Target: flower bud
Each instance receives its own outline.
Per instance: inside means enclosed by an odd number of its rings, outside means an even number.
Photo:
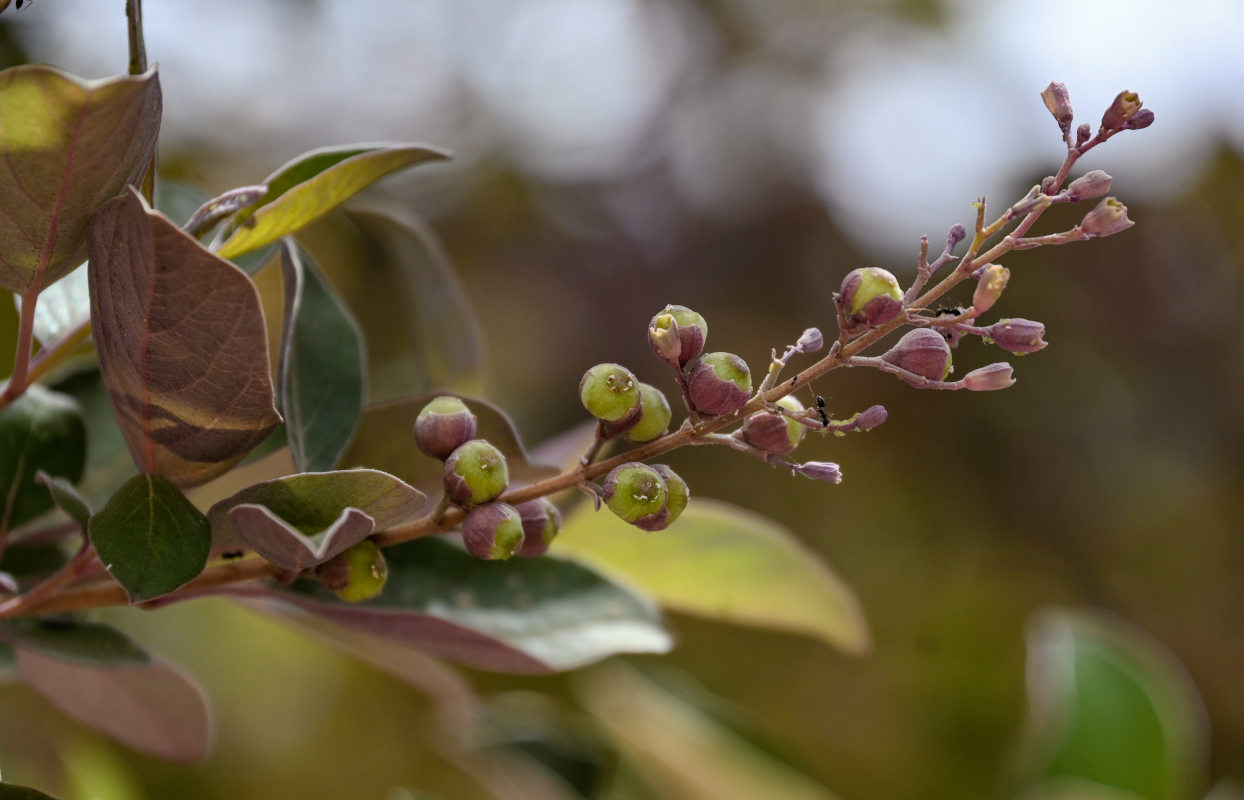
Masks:
[[[653,467],[637,462],[630,462],[614,468],[607,476],[604,482],[602,496],[605,503],[615,515],[630,524],[652,523],[666,509],[667,497],[667,487],[663,478]]]
[[[1142,102],[1136,93],[1126,90],[1119,93],[1104,114],[1101,123],[1101,130],[1110,131],[1120,129],[1141,110]]]
[[[817,328],[808,328],[803,333],[798,340],[795,346],[796,353],[805,354],[810,354],[820,351],[824,345],[824,338],[822,332]]]
[[[455,503],[465,506],[479,505],[491,501],[500,495],[508,485],[508,467],[505,457],[498,448],[484,440],[476,439],[465,443],[453,451],[445,463],[443,476],[446,494]]]
[[[546,552],[550,544],[560,531],[562,523],[562,517],[558,508],[545,497],[518,504],[515,508],[520,515],[524,536],[521,547],[517,551],[518,555],[528,557],[539,556]]]
[[[905,334],[893,348],[881,356],[882,359],[900,368],[933,381],[943,381],[951,370],[952,362],[951,350],[945,338],[937,332],[929,328],[916,328]],[[904,378],[908,384],[922,389],[923,383]]]
[[[1047,108],[1058,124],[1065,138],[1069,137],[1073,116],[1073,111],[1068,91],[1064,83],[1058,82],[1052,82],[1040,93]]]
[[[863,431],[867,431],[879,426],[888,420],[888,410],[882,405],[878,404],[870,407],[857,415],[856,424],[859,430]]]
[[[1127,210],[1126,206],[1113,197],[1108,197],[1103,200],[1083,218],[1079,227],[1088,237],[1098,237],[1109,236],[1125,230],[1135,224],[1127,216]]]
[[[838,464],[830,462],[823,462],[812,461],[793,466],[793,470],[813,480],[821,480],[835,484],[841,483],[842,475]]]
[[[668,401],[661,391],[646,383],[639,383],[641,402],[641,415],[634,425],[626,432],[626,438],[634,442],[641,443],[654,440],[666,432],[672,417],[671,409]]]
[[[986,265],[983,269],[973,296],[972,305],[974,314],[979,315],[985,313],[994,305],[1001,295],[1009,280],[1010,270],[1000,265],[991,263]]]
[[[1076,144],[1077,148],[1083,146],[1089,139],[1092,132],[1091,125],[1087,122],[1081,124],[1077,129]]]
[[[689,399],[696,409],[704,414],[719,415],[732,413],[744,405],[749,398],[752,387],[750,372],[747,365],[739,356],[724,352],[713,352],[704,355],[689,368],[687,375],[687,391]]]
[[[1048,345],[1042,338],[1046,329],[1043,323],[1020,318],[1014,319],[1004,319],[984,328],[986,341],[995,344],[1013,353],[1024,354],[1035,352],[1044,348]]]
[[[504,560],[509,558],[524,544],[524,527],[520,514],[514,507],[504,503],[487,503],[474,509],[467,514],[462,525],[463,542],[469,552],[475,557],[486,560]]]
[[[677,305],[668,305],[653,318],[649,325],[649,343],[655,353],[665,361],[676,359],[681,366],[702,354],[707,336],[707,324],[703,316],[685,306]],[[672,358],[669,354],[674,352],[672,346],[668,341],[668,335],[662,331],[674,331],[678,336],[680,348]]]
[[[836,298],[847,321],[847,333],[863,327],[876,327],[893,319],[901,311],[903,294],[894,275],[885,269],[871,267],[852,270],[844,279],[839,293]]]
[[[418,414],[414,427],[416,442],[422,452],[431,457],[444,460],[459,446],[475,437],[477,430],[477,418],[459,398],[450,396],[441,396],[433,399]]]
[[[651,467],[660,475],[665,482],[667,490],[665,507],[654,515],[642,518],[635,523],[637,527],[649,531],[656,531],[663,530],[676,521],[683,511],[688,503],[690,494],[688,485],[681,477],[666,465],[656,464]]]
[[[1103,170],[1093,170],[1068,184],[1067,191],[1073,202],[1101,197],[1109,192],[1113,178]]]
[[[778,413],[767,411],[760,411],[748,416],[741,427],[739,435],[744,442],[770,456],[779,456],[793,451],[801,441],[806,429],[803,424]],[[805,409],[795,397],[789,395],[778,400],[777,404],[797,414]]]
[[[963,379],[964,387],[972,391],[991,391],[1007,388],[1016,382],[1011,375],[1013,371],[1011,365],[1005,362],[999,362],[970,371]]]
[[[343,601],[355,603],[372,599],[382,591],[388,576],[387,563],[382,551],[371,540],[363,540],[316,568],[316,576]]]
[[[605,363],[594,366],[584,374],[579,387],[580,399],[585,408],[593,417],[608,423],[617,423],[638,409],[641,402],[637,379],[629,370],[617,364]]]
[[[1148,109],[1142,109],[1124,124],[1124,128],[1130,130],[1137,130],[1149,127],[1154,121],[1155,117],[1154,112]]]

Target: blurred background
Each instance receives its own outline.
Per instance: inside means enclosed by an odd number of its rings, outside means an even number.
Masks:
[[[939,247],[950,224],[972,222],[971,201],[984,194],[999,211],[1060,165],[1064,146],[1037,93],[1053,79],[1067,83],[1080,121],[1095,123],[1118,90],[1135,90],[1158,117],[1152,129],[1118,136],[1079,165],[1108,171],[1136,226],[1117,238],[1011,256],[1012,282],[993,314],[1045,321],[1050,348],[1015,361],[1018,385],[1000,394],[918,392],[880,374],[836,372],[816,388],[840,418],[880,401],[891,419],[867,435],[811,442],[800,453],[843,465],[841,487],[797,480],[737,454],[695,448],[669,458],[698,496],[728,499],[778,519],[821,555],[859,594],[875,640],[872,653],[850,657],[811,640],[672,616],[679,647],[663,660],[753,716],[810,775],[846,799],[996,796],[1025,712],[1024,624],[1045,605],[1104,608],[1154,636],[1182,663],[1205,701],[1210,739],[1201,791],[1244,772],[1244,338],[1236,328],[1244,292],[1244,103],[1244,5],[1232,0],[1048,2],[945,0],[218,0],[146,4],[147,53],[160,67],[165,99],[161,162],[164,173],[211,193],[255,182],[309,147],[360,141],[420,141],[454,150],[455,161],[386,180],[368,198],[420,214],[439,236],[479,314],[494,373],[489,393],[532,443],[582,420],[574,387],[587,365],[618,360],[671,393],[675,389],[647,350],[644,326],[667,302],[691,306],[710,321],[710,348],[739,352],[758,373],[767,355],[813,324],[833,331],[831,294],[849,269],[875,264],[910,281],[921,234]],[[92,737],[27,696],[6,699],[6,719],[26,705],[63,733],[57,754],[0,722],[0,770],[36,783],[40,763],[71,762],[69,797],[384,797],[388,786],[422,787],[468,798],[413,721],[427,710],[421,694],[285,629],[219,602],[121,618],[128,630],[197,672],[217,702],[217,754],[199,769],[161,766]],[[121,0],[43,0],[0,18],[0,66],[45,61],[90,78],[124,71],[127,56]],[[570,697],[585,677],[515,678],[470,674],[476,688]],[[958,374],[1001,358],[975,340],[956,352]],[[1037,233],[1069,229],[1086,208],[1044,217]],[[338,764],[332,777],[307,765]]]

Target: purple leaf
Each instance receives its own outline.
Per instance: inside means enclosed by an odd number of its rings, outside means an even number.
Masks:
[[[229,524],[240,540],[269,562],[288,570],[302,570],[325,562],[366,538],[374,531],[374,520],[365,513],[354,508],[347,508],[322,532],[313,536],[305,536],[263,505],[242,504],[231,509],[227,515]]]

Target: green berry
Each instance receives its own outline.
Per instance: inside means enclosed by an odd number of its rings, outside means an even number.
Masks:
[[[646,518],[659,514],[666,508],[667,489],[664,479],[653,467],[637,462],[631,462],[615,468],[607,476],[603,486],[603,498],[605,503],[618,517],[631,524],[637,524]]]
[[[640,383],[639,387],[642,404],[641,416],[634,426],[627,431],[626,438],[638,444],[654,440],[666,432],[672,417],[671,409],[668,401],[661,391],[646,383]]]
[[[639,383],[631,372],[621,365],[610,363],[595,365],[585,373],[581,381],[579,389],[581,402],[589,413],[597,419],[609,423],[619,422],[637,410],[641,404]]]
[[[653,531],[663,529],[674,523],[686,507],[690,497],[689,485],[667,465],[661,464],[654,464],[653,469],[657,471],[666,483],[667,491],[666,506],[663,513],[658,515],[659,520],[654,520],[652,525],[659,521],[659,527],[640,524],[644,529]]]
[[[504,503],[488,503],[474,509],[467,514],[462,526],[463,540],[468,551],[477,558],[488,560],[504,560],[510,558],[524,543],[524,528],[520,513],[516,508]]]
[[[452,501],[464,506],[473,506],[489,502],[503,493],[508,484],[508,467],[505,457],[498,448],[484,440],[477,439],[466,442],[451,453],[444,466],[444,484],[446,493]]]
[[[417,417],[414,428],[417,446],[425,455],[444,460],[458,447],[475,437],[477,430],[477,418],[459,398],[451,396],[439,396],[426,404]]]
[[[846,320],[846,331],[851,332],[864,327],[875,327],[883,324],[894,318],[901,311],[903,293],[894,275],[885,269],[872,267],[853,270],[845,276],[839,293],[836,298],[840,304]]]
[[[688,397],[697,410],[705,414],[722,415],[731,413],[742,407],[749,399],[752,386],[749,368],[742,358],[731,353],[713,352],[704,355],[690,367],[687,373]]]
[[[388,575],[387,563],[382,551],[371,540],[364,540],[346,550],[333,560],[339,562],[339,566],[333,567],[325,564],[325,574],[340,573],[342,566],[346,567],[344,581],[338,581],[340,588],[331,587],[339,598],[346,602],[355,603],[367,601],[381,593],[387,581]]]

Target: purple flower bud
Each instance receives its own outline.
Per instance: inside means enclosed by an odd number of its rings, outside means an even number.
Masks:
[[[1102,131],[1112,131],[1120,129],[1141,110],[1142,102],[1136,93],[1126,90],[1119,93],[1103,115],[1100,127]]]
[[[836,298],[847,321],[846,330],[852,332],[861,328],[880,326],[893,319],[901,310],[903,293],[894,275],[885,269],[871,267],[855,269],[846,275]]]
[[[830,462],[823,462],[812,461],[793,466],[793,470],[811,479],[821,480],[835,484],[841,483],[842,475],[838,464]]]
[[[1042,338],[1045,332],[1045,327],[1043,323],[1020,318],[1003,319],[983,329],[987,342],[991,342],[1013,353],[1024,354],[1035,352],[1044,348],[1048,345]]]
[[[750,372],[746,363],[738,355],[722,352],[712,352],[704,355],[690,367],[687,373],[687,396],[696,409],[704,414],[719,415],[730,414],[744,405],[749,398],[752,386]]]
[[[964,387],[972,391],[991,391],[1007,388],[1015,383],[1012,377],[1012,368],[1010,364],[1003,362],[999,362],[970,371],[963,379]]]
[[[498,497],[508,485],[508,467],[505,457],[498,448],[484,440],[476,439],[465,443],[455,450],[445,462],[443,474],[444,489],[449,498],[459,505],[468,506],[486,503]]]
[[[803,354],[810,354],[820,351],[824,345],[824,336],[818,328],[810,328],[805,330],[796,343],[796,352]]]
[[[653,467],[637,462],[630,462],[614,468],[607,476],[602,486],[602,498],[611,511],[625,522],[637,525],[654,523],[667,506],[667,486],[665,481]]]
[[[888,410],[882,405],[878,404],[872,406],[864,411],[859,413],[856,420],[856,424],[860,431],[865,431],[870,430],[879,426],[888,420]]]
[[[883,360],[903,369],[932,381],[943,381],[950,371],[952,364],[951,350],[945,338],[938,332],[929,328],[916,328],[905,334],[893,348],[881,356]],[[923,389],[923,383],[903,378],[908,384]]]
[[[1113,197],[1106,197],[1099,204],[1084,217],[1079,226],[1088,237],[1098,237],[1109,236],[1130,228],[1135,223],[1128,218],[1126,206]]]
[[[547,551],[551,542],[559,533],[562,523],[562,517],[558,508],[546,498],[539,498],[516,505],[515,508],[520,516],[524,535],[523,542],[516,555],[531,557],[542,555]]]
[[[744,442],[770,456],[784,455],[794,450],[800,442],[806,431],[804,425],[779,413],[768,411],[760,411],[748,416],[740,430],[739,435]],[[778,400],[777,404],[797,414],[804,410],[798,400],[789,395]]]
[[[1009,280],[1010,270],[998,264],[988,264],[983,267],[973,298],[972,304],[974,313],[978,315],[985,313],[994,305],[1001,295]]]
[[[1069,137],[1073,116],[1073,111],[1068,90],[1062,82],[1052,82],[1040,93],[1047,108],[1058,124],[1065,138]]]
[[[1107,173],[1101,170],[1093,170],[1071,182],[1066,189],[1073,202],[1101,197],[1109,192],[1113,178]]]
[[[1124,129],[1133,130],[1137,130],[1149,127],[1154,121],[1155,117],[1154,112],[1148,109],[1142,109],[1124,124]]]
[[[504,503],[488,503],[474,509],[467,514],[462,525],[463,541],[468,551],[475,557],[486,560],[504,560],[510,558],[524,542],[524,527],[520,514],[514,507]]]
[[[444,460],[458,447],[475,437],[477,430],[477,418],[458,397],[442,396],[432,399],[418,414],[414,427],[416,444],[423,453],[431,457]]]
[[[1091,125],[1088,123],[1082,123],[1077,129],[1076,144],[1077,148],[1083,146],[1089,139],[1092,132]]]
[[[676,331],[680,344],[680,351],[674,356],[680,365],[684,365],[699,355],[703,351],[707,336],[707,324],[703,316],[685,306],[677,305],[668,305],[653,318],[649,325],[649,343],[656,354],[664,360],[670,361],[673,350],[666,334],[660,333],[661,329]]]
[[[955,224],[949,229],[946,242],[946,252],[952,251],[966,236],[967,234],[965,227],[960,224]]]

